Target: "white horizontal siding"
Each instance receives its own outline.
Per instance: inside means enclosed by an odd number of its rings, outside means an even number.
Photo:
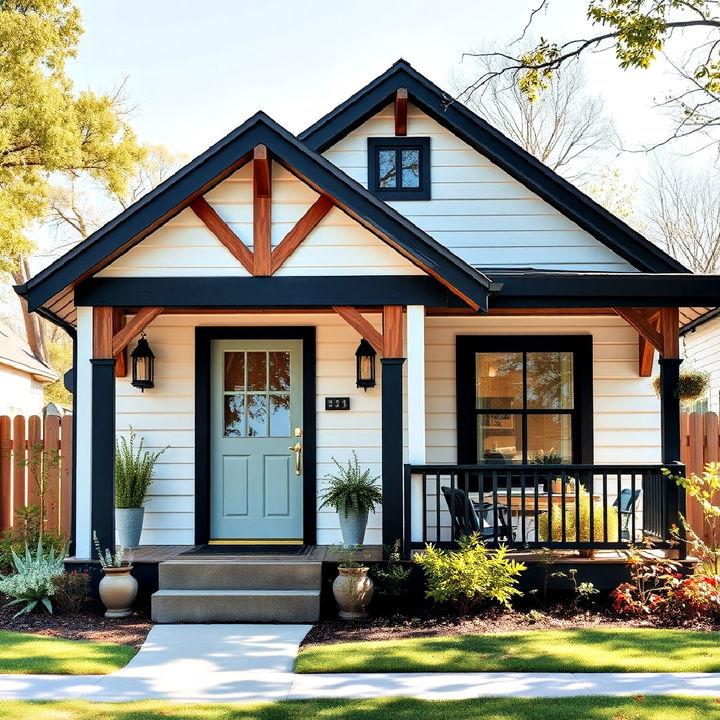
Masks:
[[[502,335],[593,335],[594,460],[598,463],[651,463],[660,461],[660,426],[659,403],[652,388],[650,378],[638,378],[638,344],[636,332],[620,319],[608,316],[534,317],[495,317],[471,318],[427,317],[426,324],[426,438],[428,463],[452,463],[457,462],[455,360],[457,335],[473,334]]]
[[[716,318],[699,326],[693,331],[686,334],[683,339],[686,357],[686,363],[682,369],[691,368],[708,372],[710,376],[708,392],[708,409],[713,412],[720,412],[720,318]]]
[[[96,275],[103,277],[219,276],[246,277],[250,275],[190,209],[185,209]],[[333,208],[278,271],[277,276],[308,275],[391,275],[424,274],[422,271],[373,234],[337,208]],[[253,233],[252,175],[249,165],[242,168],[204,196],[218,214],[247,246],[252,249]],[[279,243],[318,198],[317,193],[282,167],[273,162],[271,233],[273,247]]]
[[[632,272],[635,268],[479,153],[411,104],[408,113],[408,135],[431,137],[431,201],[391,201],[391,205],[470,264],[481,267],[531,267],[543,269]],[[360,183],[367,186],[367,137],[394,135],[393,108],[389,105],[324,153],[326,157]]]
[[[245,315],[240,317],[229,315],[161,315],[149,326],[147,333],[156,357],[156,387],[144,394],[131,386],[128,378],[118,379],[116,386],[117,429],[123,434],[130,426],[145,438],[147,447],[154,449],[171,446],[159,459],[146,508],[141,544],[192,544],[194,540],[194,435],[195,327],[215,325],[271,326],[276,325],[316,326],[317,336],[317,475],[321,479],[334,470],[333,457],[344,463],[354,448],[360,461],[378,475],[381,471],[381,384],[367,393],[355,387],[355,352],[360,336],[335,314],[293,315]],[[340,542],[337,514],[325,508],[318,511],[318,543],[329,544]],[[329,395],[350,396],[352,411],[341,413],[324,411],[324,397]],[[370,517],[367,543],[381,543],[381,515]],[[379,327],[379,315],[366,315],[370,320]]]

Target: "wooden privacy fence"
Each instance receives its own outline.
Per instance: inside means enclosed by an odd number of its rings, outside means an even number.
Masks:
[[[681,461],[686,465],[686,474],[702,476],[704,468],[707,463],[720,461],[720,428],[718,414],[711,412],[705,413],[682,413],[681,418]],[[707,541],[709,537],[704,521],[702,509],[696,501],[688,496],[686,516],[688,521],[697,534]],[[715,503],[720,505],[720,497],[715,497]]]
[[[58,530],[69,537],[71,532],[72,516],[72,415],[61,417],[49,415],[43,419],[37,416],[26,417],[18,415],[14,417],[0,416],[0,530],[6,530],[18,522],[16,511],[26,505],[39,505],[42,496],[44,501],[45,528]]]

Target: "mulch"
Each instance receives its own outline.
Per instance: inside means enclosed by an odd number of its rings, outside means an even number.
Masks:
[[[12,618],[18,609],[16,606],[4,607],[6,599],[0,596],[0,630],[12,631],[75,640],[85,640],[95,642],[104,642],[132,646],[137,649],[142,645],[152,625],[150,621],[149,608],[141,608],[128,618],[105,618],[100,610],[96,611],[90,607],[78,614],[48,613],[42,610]]]
[[[666,619],[620,617],[608,610],[582,611],[573,606],[561,606],[546,612],[538,613],[502,611],[498,609],[487,610],[472,616],[460,616],[449,614],[429,613],[422,617],[411,617],[399,615],[392,617],[377,617],[364,620],[348,621],[333,619],[324,620],[315,625],[302,642],[302,646],[313,646],[346,642],[392,640],[411,638],[443,637],[453,635],[480,634],[507,632],[522,632],[536,630],[568,630],[598,628],[659,628],[680,627],[686,629],[716,631],[720,630],[720,621],[707,619],[700,619],[680,624],[673,624]]]

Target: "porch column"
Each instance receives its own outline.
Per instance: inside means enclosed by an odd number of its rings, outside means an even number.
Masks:
[[[90,473],[91,489],[91,530],[97,533],[101,548],[115,550],[114,501],[114,455],[115,433],[115,361],[112,351],[112,330],[113,326],[112,307],[93,307],[93,334],[91,368],[91,425],[92,429]]]
[[[75,476],[73,501],[75,537],[74,554],[81,558],[91,558],[91,531],[92,523],[91,500],[92,491],[91,476],[92,446],[92,368],[93,307],[80,306],[77,310],[77,327],[75,373],[75,385],[73,397],[75,428],[75,451],[73,460]]]
[[[682,361],[679,357],[679,317],[677,308],[661,308],[660,322],[663,341],[663,352],[659,360],[660,372],[661,431],[662,463],[680,462],[680,404],[677,392],[679,380],[679,372]]]
[[[425,306],[408,306],[406,311],[407,333],[407,413],[408,435],[408,463],[421,466],[426,463],[425,346]],[[422,541],[422,514],[423,492],[422,477],[416,476],[411,479],[410,502],[404,506],[411,512],[411,540],[415,542]]]
[[[382,540],[384,545],[390,545],[397,540],[403,540],[403,365],[406,359],[402,356],[402,306],[385,306],[383,312],[384,356],[381,360],[382,372],[382,456],[383,525]]]

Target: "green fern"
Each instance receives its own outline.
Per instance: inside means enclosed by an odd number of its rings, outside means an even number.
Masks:
[[[332,459],[339,471],[336,475],[329,475],[326,479],[328,484],[321,496],[322,502],[320,508],[328,506],[339,512],[343,512],[346,518],[351,511],[362,512],[373,511],[382,499],[382,493],[376,482],[380,476],[371,477],[369,469],[362,470],[359,465],[356,453],[352,451],[352,460],[348,460],[347,468],[343,467],[334,457]]]
[[[120,508],[141,508],[147,496],[149,487],[152,481],[154,466],[160,456],[167,450],[168,446],[155,452],[151,452],[144,449],[144,439],[140,438],[139,444],[136,448],[136,435],[131,427],[129,440],[123,436],[116,440],[115,453],[115,507]]]

